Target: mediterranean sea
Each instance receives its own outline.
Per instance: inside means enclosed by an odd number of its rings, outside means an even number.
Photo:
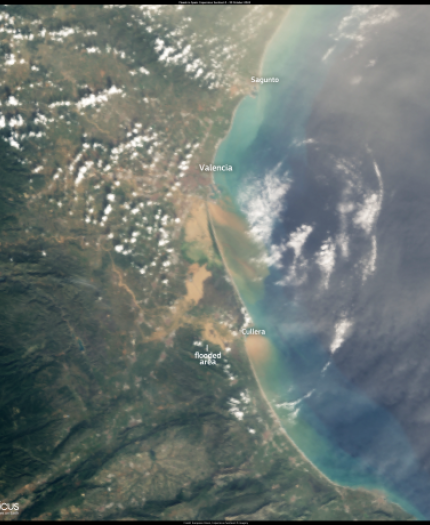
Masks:
[[[229,133],[219,147],[213,164],[232,164],[234,172],[213,174],[222,199],[240,220],[248,222],[248,236],[265,249],[260,262],[268,268],[257,288],[257,276],[233,278],[256,329],[264,329],[272,349],[269,359],[252,363],[264,391],[291,439],[313,464],[331,480],[342,485],[379,490],[419,519],[430,518],[430,479],[425,448],[419,446],[424,430],[409,424],[406,401],[412,394],[412,380],[403,375],[410,363],[397,348],[399,322],[404,328],[403,350],[409,348],[407,334],[416,333],[415,319],[405,319],[407,285],[400,290],[396,281],[409,282],[396,264],[411,234],[391,230],[392,216],[404,210],[406,195],[398,191],[401,179],[395,172],[405,151],[401,144],[403,137],[393,130],[409,124],[397,110],[406,80],[399,68],[405,36],[417,27],[424,32],[428,21],[387,6],[293,6],[267,48],[259,76],[280,78],[278,83],[261,84],[255,96],[245,98],[238,107]],[[410,77],[415,78],[417,91],[423,83],[418,62]],[[243,260],[257,256],[253,254],[242,253]],[[226,254],[232,247],[227,243],[222,248]],[[398,61],[389,58],[389,49]]]

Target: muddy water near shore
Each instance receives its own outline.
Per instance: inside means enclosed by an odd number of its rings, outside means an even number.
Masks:
[[[291,284],[300,282],[306,261],[299,252],[308,239],[310,248],[317,242],[310,234],[322,224],[323,216],[316,216],[319,202],[330,204],[331,193],[324,190],[308,199],[300,209],[302,224],[294,225],[295,231],[289,225],[294,207],[311,189],[308,171],[310,148],[316,139],[307,135],[307,126],[315,104],[337,61],[353,50],[351,40],[338,33],[348,25],[349,35],[365,27],[367,12],[355,14],[349,6],[319,7],[293,7],[268,49],[263,66],[263,76],[278,76],[280,83],[262,85],[255,98],[247,97],[238,108],[229,134],[219,147],[215,163],[233,165],[233,173],[215,175],[214,180],[221,194],[217,203],[209,203],[209,211],[217,241],[225,263],[256,328],[265,329],[267,338],[247,338],[247,352],[262,389],[291,439],[318,469],[332,481],[349,486],[383,490],[388,497],[416,516],[430,515],[427,493],[430,488],[430,479],[422,469],[405,431],[391,413],[368,396],[342,372],[332,357],[333,344],[318,333],[318,318],[313,313],[311,286],[306,302]],[[319,261],[320,283],[313,279],[315,304],[328,282],[324,269],[330,258],[317,255],[311,261]],[[371,188],[377,183],[378,167],[374,181],[369,182]],[[324,253],[330,255],[331,246],[328,242]],[[326,314],[331,309],[329,301],[325,307]],[[332,155],[327,144],[323,150]]]

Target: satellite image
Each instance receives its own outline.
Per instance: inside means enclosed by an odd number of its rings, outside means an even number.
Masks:
[[[238,1],[181,2],[161,5],[1,5],[0,19],[0,520],[232,522],[310,520],[430,520],[430,130],[430,10],[429,6],[345,5],[262,5]]]

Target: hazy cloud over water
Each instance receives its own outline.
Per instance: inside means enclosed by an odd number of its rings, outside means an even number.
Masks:
[[[430,443],[427,438],[430,427],[430,360],[428,350],[430,335],[430,184],[429,168],[430,164],[430,69],[426,67],[430,50],[430,10],[426,7],[358,6],[344,19],[333,36],[334,42],[351,41],[335,60],[329,48],[323,55],[331,67],[325,84],[314,104],[307,126],[307,135],[313,139],[307,146],[307,162],[301,174],[291,173],[293,182],[288,194],[288,212],[283,216],[284,246],[306,225],[311,229],[300,249],[302,267],[306,269],[306,278],[294,281],[287,278],[280,282],[305,305],[321,341],[345,374],[396,415],[415,447],[424,465],[430,470]],[[285,250],[281,263],[285,265],[285,276],[291,275],[299,257]]]

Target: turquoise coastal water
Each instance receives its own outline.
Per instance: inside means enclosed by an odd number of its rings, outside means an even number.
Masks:
[[[269,46],[263,64],[263,76],[278,76],[281,82],[261,86],[255,98],[247,97],[239,106],[230,132],[218,149],[215,162],[233,164],[234,175],[216,174],[215,181],[222,194],[231,198],[237,214],[245,216],[256,239],[266,245],[270,272],[264,283],[264,291],[257,302],[245,304],[257,328],[264,328],[277,352],[272,361],[256,370],[263,388],[291,438],[310,460],[333,481],[348,486],[383,490],[389,498],[420,519],[430,515],[430,507],[427,501],[430,480],[419,464],[414,451],[400,425],[392,415],[370,399],[346,378],[331,359],[327,341],[318,337],[304,303],[287,291],[286,269],[273,246],[281,246],[284,233],[279,218],[289,213],[289,201],[286,196],[293,180],[299,192],[306,192],[307,183],[302,166],[307,166],[307,123],[315,102],[333,66],[351,45],[351,39],[338,36],[347,19],[350,32],[363,21],[359,18],[350,21],[351,6],[293,7]],[[238,287],[242,297],[247,295]]]

